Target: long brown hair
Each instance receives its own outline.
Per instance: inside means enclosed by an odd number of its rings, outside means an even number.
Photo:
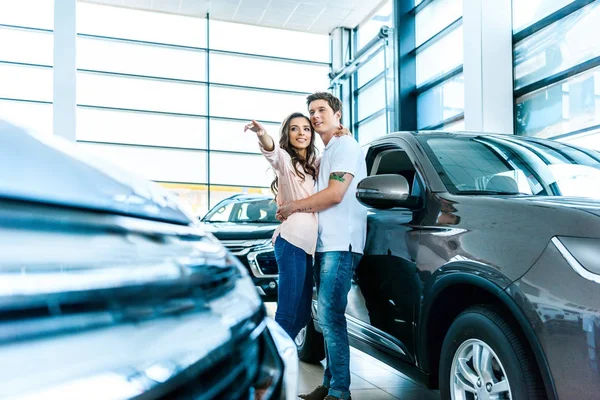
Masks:
[[[304,171],[313,177],[316,182],[317,178],[317,171],[315,165],[317,154],[318,152],[314,144],[315,138],[315,132],[309,118],[300,112],[296,112],[289,115],[282,124],[280,134],[279,147],[285,151],[290,155],[293,167],[297,176],[304,180],[305,180],[305,174],[297,166],[301,166]],[[306,157],[302,158],[298,152],[290,143],[290,137],[289,132],[291,120],[295,118],[303,118],[307,120],[311,130],[311,137],[309,145],[306,150]],[[278,191],[278,177],[277,174],[271,185],[271,190],[276,198]]]

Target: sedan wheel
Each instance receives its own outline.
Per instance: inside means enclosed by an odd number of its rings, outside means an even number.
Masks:
[[[322,334],[316,331],[313,320],[311,320],[299,333],[295,338],[295,342],[297,346],[298,353],[298,357],[301,361],[309,363],[317,364],[325,357],[324,340]]]
[[[456,400],[466,400],[470,399],[483,400],[497,400],[512,399],[509,382],[504,367],[495,352],[483,341],[476,339],[470,339],[461,344],[456,353],[452,362],[451,377],[451,388],[452,398]]]
[[[306,339],[306,334],[307,328],[305,327],[303,328],[302,328],[296,337],[295,340],[296,345],[299,347],[303,346],[304,343]]]

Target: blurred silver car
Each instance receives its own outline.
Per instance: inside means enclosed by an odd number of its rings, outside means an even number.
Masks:
[[[143,398],[246,399],[290,399],[296,396],[297,362],[295,343],[270,319],[265,317],[264,307],[246,270],[213,236],[194,226],[194,219],[166,190],[74,151],[74,145],[35,137],[0,120],[0,360],[0,399],[58,398],[115,399]]]

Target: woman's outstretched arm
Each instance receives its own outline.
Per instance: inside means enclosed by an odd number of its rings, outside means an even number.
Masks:
[[[262,146],[265,150],[270,152],[274,150],[275,145],[274,141],[270,135],[268,135],[262,124],[253,119],[249,124],[245,125],[244,132],[248,130],[255,132]]]

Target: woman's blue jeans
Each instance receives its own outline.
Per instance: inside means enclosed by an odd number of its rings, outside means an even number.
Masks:
[[[279,235],[275,242],[275,256],[279,271],[278,304],[275,319],[293,340],[296,337],[300,330],[306,326],[311,319],[311,304],[313,288],[313,258],[303,250],[288,242]]]

